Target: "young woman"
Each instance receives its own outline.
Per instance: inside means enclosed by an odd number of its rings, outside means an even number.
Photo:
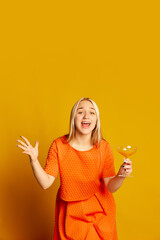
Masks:
[[[127,176],[132,172],[132,164],[129,158],[128,160],[121,165],[117,175],[115,172],[113,154],[110,145],[106,140],[102,138],[99,111],[95,102],[89,98],[81,98],[72,108],[70,120],[70,130],[68,135],[61,136],[53,141],[49,149],[45,166],[42,168],[38,160],[38,141],[34,148],[25,137],[21,136],[25,142],[18,140],[17,141],[23,145],[16,145],[23,149],[23,153],[28,154],[30,158],[31,165],[35,176],[37,180],[43,189],[49,188],[53,183],[59,172],[60,174],[60,187],[57,194],[56,202],[55,221],[54,240],[64,240],[68,239],[77,240],[117,240],[115,202],[112,193],[118,190]]]

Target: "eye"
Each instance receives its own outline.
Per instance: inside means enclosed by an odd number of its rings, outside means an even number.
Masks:
[[[82,114],[84,112],[78,112],[78,114]]]
[[[90,113],[94,115],[95,113],[96,112],[92,112]]]

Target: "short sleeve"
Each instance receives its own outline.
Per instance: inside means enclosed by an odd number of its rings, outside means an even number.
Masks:
[[[107,143],[103,151],[104,151],[103,154],[104,165],[103,166],[102,177],[104,178],[114,176],[116,175],[114,164],[114,158],[113,153],[111,147],[109,143]]]
[[[44,165],[44,170],[46,173],[55,177],[57,177],[59,171],[58,160],[58,155],[57,146],[55,141],[53,141],[49,149],[47,157],[45,167]]]

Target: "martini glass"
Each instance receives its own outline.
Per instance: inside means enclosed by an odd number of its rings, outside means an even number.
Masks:
[[[124,146],[126,145],[122,146],[118,146],[117,149],[118,152],[125,157],[124,160],[125,163],[125,159],[126,159],[130,156],[134,154],[137,150],[137,147],[133,146],[128,146],[130,145]],[[132,177],[134,176],[129,175],[128,177]],[[124,177],[123,175],[119,175],[119,176]]]

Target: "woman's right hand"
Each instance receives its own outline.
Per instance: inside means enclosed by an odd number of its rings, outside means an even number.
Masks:
[[[38,146],[39,142],[37,140],[35,146],[36,147],[32,147],[32,146],[28,140],[23,136],[19,136],[24,139],[25,143],[24,142],[20,140],[15,140],[18,142],[22,144],[23,145],[17,145],[17,147],[19,147],[23,149],[24,151],[22,153],[28,154],[30,158],[31,162],[35,162],[37,160],[38,154]]]

